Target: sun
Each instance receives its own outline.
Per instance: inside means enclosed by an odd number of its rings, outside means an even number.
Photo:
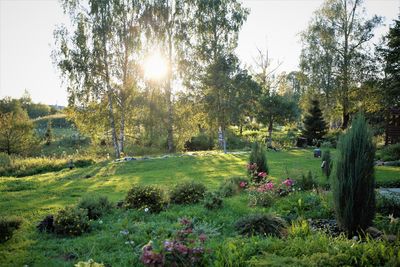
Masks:
[[[144,74],[145,79],[150,80],[159,81],[165,78],[168,72],[168,67],[166,59],[158,52],[157,52],[150,55],[145,59],[143,64]]]

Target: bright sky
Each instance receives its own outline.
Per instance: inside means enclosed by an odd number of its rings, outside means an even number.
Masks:
[[[20,97],[26,88],[30,93],[34,102],[65,105],[67,100],[67,94],[64,86],[62,86],[56,70],[50,57],[53,43],[53,31],[56,25],[67,21],[57,0],[0,0],[0,98],[5,96]],[[263,49],[268,47],[270,58],[284,62],[278,71],[289,71],[297,69],[301,46],[298,33],[305,29],[313,13],[321,4],[323,0],[245,0],[244,5],[252,10],[240,34],[237,52],[241,60],[248,65],[253,63],[252,57],[256,55],[256,47]],[[378,30],[377,35],[381,35],[387,31],[388,25],[400,14],[400,0],[365,0],[368,14],[376,14],[386,17],[385,26]]]

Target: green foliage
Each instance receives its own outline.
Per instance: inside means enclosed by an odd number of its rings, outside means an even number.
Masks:
[[[206,190],[206,188],[204,184],[198,182],[190,181],[186,181],[177,185],[171,190],[170,195],[170,199],[172,203],[179,204],[191,204],[196,203],[200,201],[204,198]]]
[[[69,121],[68,122],[67,117],[65,114],[61,113],[57,113],[57,114],[47,116],[38,118],[34,120],[35,127],[39,129],[46,129],[48,124],[48,121],[51,120],[52,127],[58,129],[63,129],[70,128],[74,125]]]
[[[106,266],[104,264],[96,263],[94,260],[90,259],[90,260],[85,262],[81,261],[74,265],[76,267],[102,267]]]
[[[289,229],[288,234],[291,237],[298,237],[303,238],[307,237],[311,235],[311,229],[307,220],[302,219],[297,221],[292,221],[291,226]]]
[[[269,191],[263,192],[259,192],[255,190],[251,190],[253,191],[250,191],[248,196],[249,198],[249,205],[252,206],[271,207],[275,201],[276,199],[274,192]]]
[[[99,218],[103,215],[109,213],[112,209],[112,203],[110,203],[107,197],[99,197],[95,198],[91,197],[87,197],[83,199],[78,203],[77,207],[81,209],[86,209],[87,211],[88,218],[92,220],[95,220]]]
[[[388,145],[381,150],[380,156],[381,160],[386,161],[393,161],[400,160],[400,143],[398,143],[396,144]]]
[[[203,133],[193,137],[188,141],[186,142],[184,146],[185,150],[192,151],[210,150],[212,149],[214,145],[213,143],[213,139],[209,136]]]
[[[22,221],[20,218],[14,217],[0,217],[0,243],[2,243],[8,240],[13,236],[13,232],[18,229],[19,229],[22,223]]]
[[[88,214],[87,210],[72,206],[69,206],[59,211],[54,217],[54,232],[59,235],[68,236],[77,236],[81,235],[86,232],[88,232],[90,228]]]
[[[239,234],[248,236],[255,235],[265,235],[265,236],[269,235],[281,237],[286,234],[286,229],[285,231],[286,224],[284,220],[276,216],[269,214],[264,215],[262,214],[253,214],[239,219],[235,224],[235,228]]]
[[[53,121],[49,120],[48,119],[47,126],[45,134],[45,139],[46,145],[50,145],[53,139],[53,137],[52,122]]]
[[[242,191],[247,185],[248,183],[247,179],[237,176],[225,180],[220,184],[219,189],[218,191],[221,196],[226,197],[230,197],[235,195]],[[241,184],[242,182],[242,186],[241,188]]]
[[[301,190],[305,190],[305,191],[314,189],[315,188],[317,184],[316,180],[313,176],[312,172],[310,171],[309,170],[307,175],[302,174],[301,177],[301,179],[297,180],[296,181],[296,187],[300,188]]]
[[[208,192],[210,193],[206,193],[206,194],[203,201],[204,207],[209,210],[213,210],[222,208],[223,204],[223,199],[219,194],[218,192]]]
[[[392,215],[395,217],[400,217],[400,196],[399,196],[395,193],[383,192],[385,193],[381,193],[377,194],[377,201],[376,206],[377,212],[378,212],[384,215]]]
[[[319,107],[319,101],[315,99],[311,101],[311,106],[309,110],[308,111],[309,114],[305,115],[303,136],[308,139],[307,140],[309,145],[312,145],[314,141],[318,141],[322,140],[327,131],[327,126],[323,118],[321,109]]]
[[[333,186],[334,206],[338,223],[349,234],[354,234],[356,231],[365,229],[372,224],[375,213],[375,194],[374,189],[375,185],[374,170],[374,162],[375,148],[372,142],[372,135],[363,114],[358,114],[354,120],[351,127],[345,135],[341,137],[338,148],[339,150],[337,157],[336,172],[336,176],[333,180]]]
[[[325,178],[329,179],[329,176],[330,177],[333,165],[333,161],[331,157],[331,154],[329,150],[324,150],[322,154],[322,169],[321,167],[323,174],[327,177]]]
[[[252,163],[256,163],[257,165],[257,172],[267,172],[265,173],[269,174],[269,169],[267,161],[266,152],[264,146],[257,142],[255,142],[252,147],[251,154],[250,152],[249,162]]]
[[[12,112],[6,113],[0,113],[0,152],[4,152],[8,154],[22,154],[26,155],[30,152],[34,151],[38,143],[34,131],[33,124],[30,120],[25,111],[21,109],[16,109],[18,110]]]
[[[0,169],[3,168],[9,168],[11,166],[12,162],[10,156],[8,154],[1,152],[0,153],[0,167],[1,165]]]
[[[165,208],[166,203],[164,193],[164,191],[158,187],[149,185],[134,185],[128,192],[125,199],[125,204],[127,208],[143,210],[153,213],[157,213],[161,211]]]
[[[55,172],[59,171],[68,167],[69,160],[65,158],[63,159],[52,158],[42,157],[36,158],[14,158],[12,166],[0,166],[0,176],[8,176],[23,177],[28,176],[50,172]],[[95,162],[91,159],[83,158],[75,161],[74,164],[75,167],[87,167]]]

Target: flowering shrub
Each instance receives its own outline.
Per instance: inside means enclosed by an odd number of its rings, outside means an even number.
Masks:
[[[128,208],[143,210],[146,209],[150,212],[157,213],[163,210],[166,204],[164,193],[160,188],[153,186],[136,185],[129,190],[125,199],[125,206]]]
[[[141,262],[146,266],[204,266],[208,255],[210,251],[205,248],[205,241],[207,240],[207,236],[203,233],[198,235],[194,233],[193,224],[189,219],[184,218],[180,220],[181,229],[176,232],[174,238],[166,240],[158,247],[152,240],[142,248]]]
[[[83,209],[80,209],[76,207],[66,207],[57,213],[54,218],[54,232],[57,234],[69,236],[76,236],[80,235],[89,230],[89,219],[87,214],[87,210]]]
[[[193,182],[186,182],[176,185],[174,189],[171,191],[170,198],[172,203],[179,204],[189,204],[196,203],[200,201],[204,198],[206,190],[206,188],[203,184],[195,182],[191,181]]]
[[[268,174],[266,171],[258,171],[258,165],[255,163],[249,163],[247,166],[247,168],[248,174],[252,182],[256,183],[260,183],[264,182]]]

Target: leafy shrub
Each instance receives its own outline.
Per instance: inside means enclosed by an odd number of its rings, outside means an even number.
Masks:
[[[22,221],[21,219],[16,217],[12,217],[8,218],[3,217],[1,218],[0,219],[0,243],[2,243],[12,238],[13,234],[14,231],[20,228],[21,223],[22,225]]]
[[[75,167],[80,168],[86,167],[91,165],[95,163],[96,162],[92,159],[79,159],[73,162]]]
[[[269,168],[267,162],[266,152],[264,146],[260,144],[257,142],[255,142],[252,147],[252,148],[249,159],[249,163],[251,164],[255,163],[257,167],[257,173],[264,173],[262,172],[269,174]]]
[[[57,234],[67,236],[78,236],[89,230],[89,219],[87,214],[87,210],[71,206],[65,208],[61,210],[55,215],[54,220],[54,232]]]
[[[313,176],[311,171],[309,171],[307,175],[302,174],[301,179],[297,180],[296,182],[296,186],[300,188],[302,190],[310,190],[316,187],[316,180]]]
[[[8,154],[1,152],[0,153],[0,166],[2,166],[4,168],[10,167],[12,162],[10,156]]]
[[[134,185],[128,192],[125,200],[125,204],[127,208],[137,209],[142,210],[147,209],[153,213],[157,213],[163,210],[166,204],[163,190],[155,186],[147,185]]]
[[[255,206],[268,207],[272,206],[275,201],[276,198],[275,197],[274,192],[269,191],[263,192],[261,192],[254,190],[250,191],[249,192],[249,205],[251,206]]]
[[[107,197],[100,197],[96,198],[88,197],[83,199],[82,199],[78,205],[78,208],[85,209],[87,210],[88,218],[94,220],[95,220],[101,217],[102,215],[107,213],[111,211],[112,207],[112,205],[109,201]]]
[[[333,162],[331,158],[331,154],[329,150],[327,150],[323,152],[322,157],[322,163],[321,167],[323,174],[327,177],[325,178],[329,179],[333,165]]]
[[[377,194],[377,205],[376,207],[378,212],[384,215],[388,215],[392,214],[395,217],[400,217],[400,196],[399,196],[394,193],[386,193],[384,194]]]
[[[235,224],[235,228],[239,234],[247,236],[256,235],[269,235],[281,237],[285,235],[285,230],[286,224],[284,220],[280,218],[273,215],[267,214],[266,215],[260,214],[253,214],[242,218],[238,220]]]
[[[48,215],[35,227],[41,232],[54,232],[54,216],[52,215]]]
[[[381,154],[380,156],[383,161],[393,161],[400,160],[400,143],[396,143],[396,144],[389,145],[385,147],[381,150]]]
[[[365,119],[363,115],[358,114],[352,123],[351,127],[345,135],[340,138],[336,167],[336,176],[333,182],[333,190],[334,206],[338,223],[341,228],[347,231],[348,234],[353,234],[360,230],[364,230],[371,225],[375,214],[375,195],[374,188],[375,184],[374,171],[374,162],[375,148],[372,141],[372,135]]]
[[[189,204],[196,203],[200,201],[204,198],[206,190],[206,187],[201,183],[200,183],[192,181],[190,182],[184,182],[175,186],[171,192],[170,195],[171,202],[177,204]]]
[[[248,186],[248,182],[245,178],[239,177],[233,177],[231,178],[226,180],[222,183],[221,184],[218,191],[221,196],[225,197],[229,197],[237,194]]]
[[[185,142],[184,146],[185,150],[189,151],[193,151],[210,150],[212,149],[214,145],[213,143],[213,139],[205,134],[203,133],[202,133],[197,136],[193,136],[190,140]]]
[[[207,193],[203,201],[205,209],[212,210],[221,208],[223,205],[223,200],[221,196],[217,193],[215,192],[211,192],[213,193]]]

